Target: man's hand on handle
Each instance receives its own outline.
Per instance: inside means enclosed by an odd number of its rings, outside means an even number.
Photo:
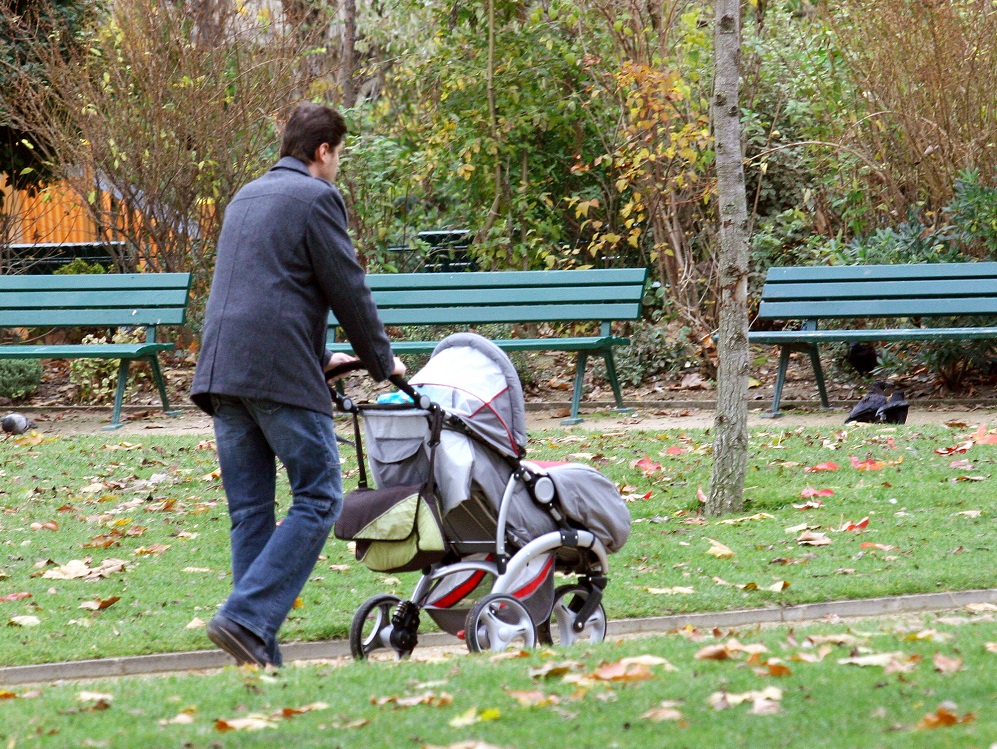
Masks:
[[[328,372],[345,364],[359,361],[357,357],[344,353],[338,352],[332,354],[329,363],[325,366],[325,371]],[[407,370],[406,366],[399,357],[395,356],[393,361],[394,367],[389,376],[404,376]],[[357,367],[354,367],[338,375],[331,378],[331,382],[340,379],[351,371]]]

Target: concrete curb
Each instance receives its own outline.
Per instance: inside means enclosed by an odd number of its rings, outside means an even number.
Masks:
[[[997,603],[997,589],[978,590],[911,595],[807,604],[803,605],[675,615],[610,621],[607,635],[612,637],[670,632],[689,625],[702,629],[722,628],[760,624],[777,624],[817,620],[832,616],[844,618],[865,617],[956,609],[974,603]],[[130,676],[221,668],[232,663],[232,659],[220,650],[207,650],[0,668],[0,685]],[[340,640],[318,642],[290,643],[281,647],[286,662],[341,658],[351,655],[348,642]],[[427,633],[419,637],[419,647],[461,644],[458,639],[444,633]]]

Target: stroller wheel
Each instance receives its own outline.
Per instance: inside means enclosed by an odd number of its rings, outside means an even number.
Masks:
[[[465,640],[470,653],[488,651],[500,652],[518,644],[524,648],[534,648],[537,642],[537,632],[536,627],[527,609],[514,597],[502,594],[490,594],[477,601],[468,614],[465,627]]]
[[[583,641],[594,644],[604,641],[607,627],[607,620],[604,608],[600,603],[588,618],[580,632],[576,632],[573,626],[577,614],[590,594],[589,588],[579,584],[560,585],[555,591],[553,608],[550,619],[537,627],[540,642],[545,645],[568,646]]]
[[[391,647],[390,638],[392,627],[391,622],[393,609],[402,601],[398,596],[388,594],[378,594],[368,599],[358,608],[351,625],[349,639],[351,651],[354,658],[358,660],[366,659],[369,654],[378,649]]]

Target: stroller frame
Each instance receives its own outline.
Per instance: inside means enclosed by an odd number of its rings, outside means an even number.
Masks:
[[[604,544],[590,531],[572,527],[559,511],[553,484],[541,468],[520,457],[504,459],[512,467],[497,513],[494,543],[481,541],[458,542],[465,547],[482,546],[491,558],[438,563],[424,569],[409,599],[403,600],[392,594],[376,594],[357,609],[350,628],[350,649],[355,659],[365,659],[379,649],[392,650],[399,659],[410,656],[418,642],[419,615],[443,579],[462,573],[479,573],[495,576],[490,591],[478,600],[467,613],[463,631],[451,632],[464,639],[470,652],[503,651],[514,645],[529,648],[541,644],[568,645],[578,641],[599,642],[606,636],[607,618],[601,602],[609,570],[608,555]],[[422,409],[430,420],[435,412],[443,411],[443,428],[460,432],[473,440],[481,441],[463,423],[399,376],[393,376],[388,380],[412,400],[407,404],[358,404],[335,388],[329,387],[338,410],[353,415],[355,442],[362,483],[366,483],[360,419],[365,411],[393,411]],[[552,581],[554,571],[578,575],[578,581],[554,588],[552,604],[532,613],[517,597],[516,584],[530,562],[546,554],[553,554],[553,568],[548,574]],[[533,501],[547,508],[558,529],[546,532],[509,554],[508,520],[516,489],[524,484]],[[353,363],[327,373],[330,379],[352,369],[363,368]],[[566,561],[558,557],[569,549]]]

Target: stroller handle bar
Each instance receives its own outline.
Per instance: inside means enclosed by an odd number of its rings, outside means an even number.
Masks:
[[[432,403],[428,396],[418,393],[408,382],[405,378],[399,375],[392,375],[387,378],[389,382],[410,398],[419,409],[430,410]],[[354,371],[367,369],[363,362],[358,359],[334,366],[325,372],[326,381],[331,384],[334,379]]]

